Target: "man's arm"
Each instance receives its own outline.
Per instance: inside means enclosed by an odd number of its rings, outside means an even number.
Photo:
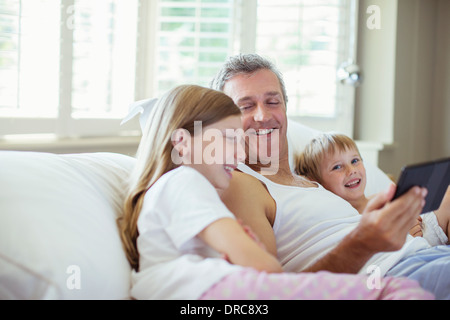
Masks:
[[[382,193],[371,199],[361,218],[359,225],[342,240],[338,245],[322,258],[303,272],[315,272],[323,270],[338,273],[357,273],[375,253],[399,250],[405,242],[407,235],[423,208],[426,189],[414,188],[400,198],[390,202],[395,192],[395,186],[392,186],[386,193]],[[254,231],[269,252],[276,256],[276,241],[272,227],[276,210],[276,204],[262,183],[255,178],[243,173],[235,172],[229,188],[222,196],[222,200],[233,213]]]
[[[359,225],[350,233],[330,252],[312,266],[303,272],[314,272],[322,270],[338,273],[357,273],[372,256],[379,252],[395,251],[401,249],[406,240],[407,235],[420,213],[425,203],[426,190],[417,187],[410,190],[407,194],[392,202],[390,202],[395,192],[395,186],[391,186],[389,190],[385,193],[381,193],[371,200],[363,214]]]
[[[221,196],[222,200],[232,213],[253,231],[265,247],[267,251],[276,257],[277,252],[275,236],[272,228],[275,217],[276,210],[276,206],[275,202],[263,184],[257,179],[245,173],[235,171],[229,187]]]

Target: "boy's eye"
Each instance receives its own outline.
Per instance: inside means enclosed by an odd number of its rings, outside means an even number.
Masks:
[[[337,170],[341,169],[342,166],[340,165],[336,165],[331,169],[333,170]]]
[[[356,159],[353,159],[351,163],[354,164],[358,163],[360,160],[358,158],[354,158]]]

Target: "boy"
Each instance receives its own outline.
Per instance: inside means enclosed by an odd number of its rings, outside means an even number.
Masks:
[[[366,174],[364,165],[359,151],[354,141],[345,135],[333,133],[323,133],[312,140],[301,154],[296,156],[295,167],[296,173],[319,183],[326,189],[341,197],[347,201],[361,214],[369,201],[364,192],[366,184]],[[450,210],[439,210],[436,212],[432,212],[424,214],[419,217],[418,222],[409,232],[413,237],[422,236],[433,246],[447,244],[450,230]],[[450,208],[446,203],[450,203],[450,187],[449,187],[444,198],[441,208],[445,207]]]

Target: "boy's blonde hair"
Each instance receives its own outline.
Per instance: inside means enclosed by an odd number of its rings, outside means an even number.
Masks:
[[[179,166],[172,161],[172,133],[178,129],[186,129],[193,137],[194,133],[194,121],[201,121],[203,126],[207,126],[231,116],[240,116],[241,112],[230,97],[221,92],[194,85],[183,85],[175,88],[164,95],[153,109],[143,134],[137,154],[137,161],[130,178],[129,189],[126,196],[123,215],[117,221],[119,227],[121,239],[129,262],[133,269],[138,270],[139,266],[139,255],[136,242],[138,235],[137,223],[147,190],[163,175]]]
[[[312,180],[323,183],[320,171],[320,166],[325,156],[326,156],[330,153],[340,152],[352,149],[356,150],[361,158],[359,150],[355,142],[349,137],[343,134],[335,133],[323,133],[315,137],[305,148],[303,152],[295,156],[295,171],[297,174],[305,176]]]

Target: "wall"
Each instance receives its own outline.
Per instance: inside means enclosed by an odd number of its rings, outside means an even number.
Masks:
[[[434,89],[433,95],[434,99],[432,107],[431,146],[431,153],[433,157],[450,157],[450,1],[446,0],[440,0],[438,4],[437,13],[437,23],[436,42],[435,73],[433,81]]]
[[[393,110],[395,71],[395,57],[396,29],[397,1],[387,0],[370,1],[366,0],[361,0],[359,4],[359,17],[357,62],[362,69],[363,81],[363,85],[356,90],[355,105],[355,122],[354,135],[356,139],[366,141],[374,141],[389,144],[393,142]],[[367,8],[373,4],[378,5],[381,10],[381,29],[368,30],[366,24],[369,15],[366,12]]]
[[[450,2],[445,0],[361,0],[360,5],[360,21],[358,51],[358,59],[364,73],[365,81],[362,87],[358,89],[356,96],[355,139],[384,143],[384,148],[379,155],[379,166],[386,172],[398,177],[401,167],[407,164],[449,156],[450,140],[449,127],[450,99],[449,95],[450,73],[450,29]],[[382,15],[382,30],[370,30],[364,25],[368,17],[364,9],[373,4],[379,5]]]

